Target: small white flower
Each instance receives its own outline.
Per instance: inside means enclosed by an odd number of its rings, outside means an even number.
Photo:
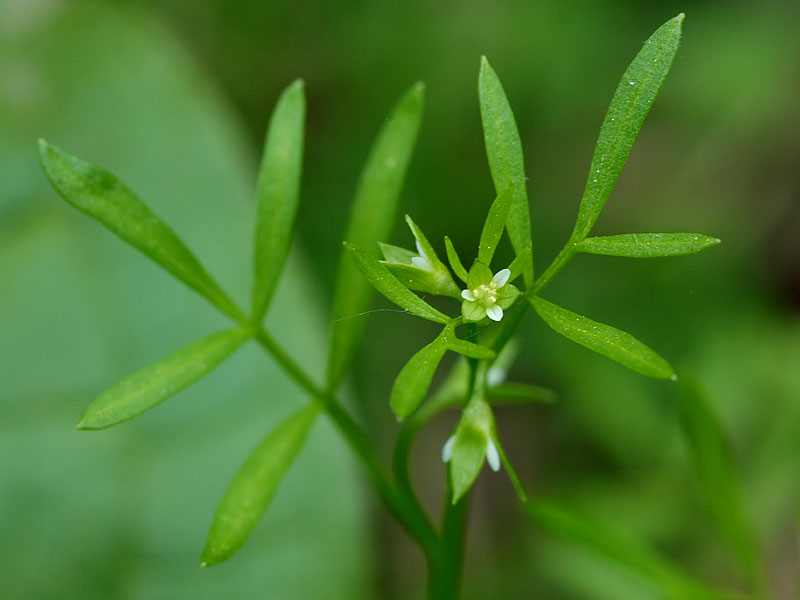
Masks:
[[[516,298],[519,292],[515,287],[507,284],[511,274],[511,270],[507,268],[499,271],[488,282],[475,285],[472,289],[462,290],[461,296],[466,302],[473,303],[472,305],[463,305],[462,312],[466,321],[477,321],[487,316],[494,321],[500,321],[504,314],[504,308],[508,308]],[[486,266],[481,266],[487,279],[491,273]]]

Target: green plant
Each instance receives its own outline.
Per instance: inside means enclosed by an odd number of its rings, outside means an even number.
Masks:
[[[497,195],[489,208],[474,260],[467,270],[449,239],[444,238],[449,270],[418,226],[407,217],[417,251],[381,243],[389,236],[420,123],[424,89],[415,84],[397,103],[380,133],[361,176],[335,279],[328,364],[323,384],[316,381],[262,326],[288,254],[299,197],[305,111],[303,84],[295,81],[280,97],[268,129],[258,181],[251,311],[239,308],[171,229],[116,177],[41,140],[40,149],[43,167],[54,188],[72,205],[91,216],[188,285],[234,321],[236,326],[193,342],[116,384],[90,402],[77,427],[101,430],[137,416],[204,376],[250,339],[259,344],[311,398],[311,404],[272,429],[246,461],[225,494],[214,517],[201,563],[208,566],[227,560],[247,540],[320,413],[326,413],[356,453],[384,505],[421,548],[429,568],[428,592],[430,598],[453,598],[459,595],[467,495],[486,459],[494,470],[505,469],[522,501],[526,494],[503,448],[493,417],[492,403],[497,396],[536,401],[550,399],[548,391],[528,384],[496,383],[488,374],[530,306],[556,332],[649,377],[675,379],[674,370],[662,357],[630,335],[569,311],[541,298],[541,291],[577,252],[636,257],[692,254],[719,242],[701,234],[628,234],[604,237],[588,237],[626,161],[639,130],[669,70],[679,43],[683,14],[657,29],[623,75],[602,126],[573,234],[547,269],[536,278],[521,141],[509,103],[497,76],[485,58],[481,63],[478,89],[487,156]],[[412,357],[396,378],[389,404],[402,424],[394,449],[393,474],[388,473],[364,430],[345,409],[338,395],[362,336],[364,319],[349,318],[368,311],[373,297],[372,287],[409,313],[442,325],[441,333]],[[417,499],[408,474],[408,453],[416,433],[435,415],[448,408],[462,409],[460,422],[442,450],[447,467],[447,500],[441,525],[434,526]],[[464,355],[446,381],[445,391],[425,401],[434,373],[447,350]],[[494,270],[490,263],[505,230],[517,257],[507,267]],[[435,308],[414,291],[455,299],[452,315]],[[380,242],[383,260],[372,252]],[[467,286],[457,285],[450,271]]]

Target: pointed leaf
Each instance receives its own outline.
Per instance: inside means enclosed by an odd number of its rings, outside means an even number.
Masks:
[[[459,279],[466,283],[467,279],[467,272],[462,263],[449,237],[445,236],[445,244],[448,260],[452,269]]]
[[[522,145],[514,116],[503,88],[496,74],[486,59],[482,57],[478,84],[480,108],[487,156],[496,192],[499,195],[513,183],[513,199],[508,215],[507,224],[510,240],[517,255],[522,254],[531,244],[531,231]],[[525,284],[529,287],[533,280],[532,262],[524,273]]]
[[[445,329],[435,340],[418,351],[401,370],[394,383],[391,394],[390,403],[392,410],[400,421],[415,412],[425,398],[436,370],[447,349],[447,335],[448,329]]]
[[[492,204],[483,227],[479,243],[478,260],[483,263],[490,265],[497,246],[502,236],[511,204],[514,199],[515,186],[513,182],[507,186],[503,192],[499,194]]]
[[[505,382],[494,386],[489,386],[488,392],[492,405],[505,404],[552,403],[556,401],[556,393],[552,390],[539,386],[523,383]]]
[[[366,279],[382,294],[388,299],[411,313],[425,319],[444,324],[449,323],[451,319],[431,306],[404,286],[382,263],[350,243],[344,242],[345,247],[354,260],[356,265]]]
[[[417,253],[408,249],[381,242],[379,242],[379,246],[383,255],[385,262],[390,262],[399,264],[410,265],[412,264],[411,259],[418,256]]]
[[[677,378],[671,366],[650,348],[629,334],[607,325],[602,324],[562,308],[539,297],[534,296],[529,299],[538,314],[552,329],[571,340],[615,361],[632,370],[647,376],[656,378],[673,379]]]
[[[432,263],[438,263],[440,262],[435,250],[422,231],[411,218],[409,215],[405,215],[405,219],[415,239],[424,252],[424,257],[428,259]]]
[[[102,429],[126,421],[146,411],[187,387],[207,374],[237,349],[251,335],[247,330],[240,328],[213,334],[182,347],[164,358],[128,376],[101,394],[88,405],[77,427],[81,429]]]
[[[254,322],[260,322],[271,300],[288,255],[298,202],[302,164],[305,103],[302,80],[297,80],[286,89],[279,99],[272,115],[265,141],[257,189],[257,205],[254,256],[254,274],[252,294],[252,317]]]
[[[684,14],[680,14],[663,25],[649,38],[623,75],[612,99],[598,138],[572,239],[577,242],[586,237],[596,221],[616,182],[627,159],[640,128],[665,80],[679,45]]]
[[[678,403],[681,428],[688,447],[693,467],[703,496],[721,532],[753,585],[761,586],[764,577],[756,536],[746,510],[729,442],[716,416],[708,399],[701,389],[698,382],[691,378],[679,386]]]
[[[580,252],[604,255],[641,258],[678,256],[697,253],[720,243],[719,239],[696,233],[640,233],[586,238],[576,245],[575,249]]]
[[[395,105],[377,138],[361,176],[345,238],[363,248],[373,248],[378,241],[389,237],[396,215],[397,203],[416,139],[422,114],[424,86],[418,82]],[[363,331],[365,319],[347,318],[365,312],[369,307],[372,296],[371,288],[358,271],[347,252],[342,252],[336,272],[331,314],[333,323],[326,378],[329,388],[334,388],[340,381],[351,363]]]
[[[492,438],[499,455],[501,463],[507,474],[518,497],[521,502],[527,502],[528,498],[520,479],[508,458],[501,443],[500,443],[495,426],[492,434]]]
[[[43,140],[39,140],[40,159],[46,175],[54,188],[68,203],[97,220],[119,237],[148,256],[190,287],[205,297],[221,310],[236,320],[244,321],[245,317],[168,225],[164,222],[126,186],[111,173],[49,144]]]
[[[447,340],[447,349],[469,357],[481,360],[492,360],[495,356],[495,352],[488,347],[457,338],[454,334],[450,334]]]
[[[248,458],[226,491],[216,511],[201,559],[201,566],[211,566],[227,560],[244,544],[272,500],[284,476],[301,449],[318,413],[318,405],[312,405],[297,412],[270,432]]]
[[[472,486],[483,466],[487,449],[487,438],[485,433],[468,425],[457,429],[456,435],[453,447],[453,454],[450,463],[450,475],[452,491],[452,503],[455,504]]]

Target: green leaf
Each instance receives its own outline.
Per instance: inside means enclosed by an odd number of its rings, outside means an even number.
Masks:
[[[254,322],[260,322],[271,300],[288,255],[298,203],[302,163],[305,110],[305,100],[302,80],[297,80],[284,91],[277,103],[272,115],[265,141],[257,188],[257,207],[254,246],[254,275],[252,293],[252,318]]]
[[[70,154],[39,139],[40,158],[45,173],[55,190],[72,206],[94,218],[122,239],[148,256],[235,320],[243,322],[246,318],[167,224],[163,222],[160,218],[114,175],[103,169]]]
[[[644,542],[630,535],[623,534],[617,529],[613,529],[590,522],[571,513],[550,502],[539,500],[530,500],[525,506],[526,512],[537,522],[552,533],[563,537],[610,561],[614,564],[626,568],[652,584],[656,589],[673,593],[695,588],[695,585],[679,568],[657,554]],[[711,597],[693,595],[690,598]],[[679,595],[675,597],[688,597]]]
[[[526,383],[506,382],[489,387],[488,392],[492,404],[496,405],[501,404],[552,403],[556,401],[556,393],[550,389]]]
[[[502,445],[499,440],[496,429],[496,425],[494,425],[491,434],[493,442],[498,452],[501,463],[507,474],[517,495],[521,502],[527,502],[528,498],[520,479],[507,456]]]
[[[692,464],[703,496],[720,530],[745,572],[751,584],[758,588],[764,584],[764,574],[755,533],[748,517],[729,442],[706,396],[697,381],[691,377],[680,384],[677,404],[682,432],[687,444]]]
[[[435,309],[408,289],[379,261],[358,248],[349,242],[345,242],[344,246],[352,257],[356,265],[366,279],[382,294],[389,300],[411,313],[427,320],[445,324],[449,323],[452,319]]]
[[[128,376],[101,394],[87,406],[77,427],[81,429],[103,429],[120,423],[139,415],[187,387],[207,374],[230,355],[250,337],[250,332],[242,328],[238,328],[213,334],[182,347],[160,360]]]
[[[385,262],[391,262],[399,264],[410,265],[412,264],[411,259],[419,255],[415,252],[404,248],[381,242],[378,243]]]
[[[576,244],[575,251],[603,255],[642,258],[678,256],[697,253],[720,243],[719,239],[696,233],[639,233],[587,238]]]
[[[450,328],[446,328],[435,340],[414,354],[400,372],[395,381],[391,392],[390,403],[392,410],[399,420],[403,419],[415,412],[425,398],[436,370],[447,349],[447,339]]]
[[[511,204],[514,199],[514,193],[515,187],[513,182],[506,187],[504,191],[497,196],[490,208],[482,230],[479,245],[478,256],[478,260],[486,265],[490,265],[497,246],[501,238],[504,229]]]
[[[226,491],[216,511],[201,559],[201,566],[211,566],[227,560],[244,544],[272,500],[284,476],[302,448],[319,410],[318,405],[312,405],[297,412],[270,432],[254,450],[243,465]]]
[[[677,379],[673,369],[666,361],[647,346],[629,334],[610,326],[599,323],[560,307],[539,297],[535,296],[529,299],[537,313],[552,329],[569,339],[617,362],[634,371],[650,377],[668,379]]]
[[[447,337],[447,349],[469,357],[481,360],[492,360],[495,356],[495,352],[488,347],[457,338],[453,333]]]
[[[513,184],[513,198],[506,223],[513,248],[518,255],[523,253],[531,244],[531,231],[522,146],[514,116],[503,88],[496,74],[486,59],[482,56],[478,87],[480,108],[487,156],[496,192],[499,195]],[[527,288],[533,283],[532,262],[524,272],[524,278]]]
[[[345,237],[361,248],[373,248],[378,241],[388,238],[395,221],[398,199],[416,140],[423,108],[424,85],[417,83],[395,105],[377,138],[361,176]],[[329,390],[334,388],[341,380],[351,363],[363,331],[365,320],[348,318],[364,312],[369,308],[372,295],[371,288],[356,269],[347,253],[343,252],[340,257],[335,279],[331,314],[333,323],[326,377]]]
[[[639,130],[666,78],[679,45],[684,14],[680,14],[663,25],[648,39],[621,78],[600,131],[575,227],[572,236],[573,241],[579,241],[586,237],[596,221],[615,184],[628,157]]]
[[[482,431],[468,424],[457,428],[453,449],[453,453],[450,466],[450,475],[452,491],[452,503],[455,504],[471,487],[482,469],[487,450],[487,435]]]
[[[462,281],[466,283],[468,274],[455,249],[449,237],[445,236],[444,241],[445,241],[446,253],[451,267],[454,272]]]
[[[433,265],[441,262],[435,250],[422,231],[416,224],[409,215],[405,215],[405,219],[415,239],[423,251],[424,255]]]

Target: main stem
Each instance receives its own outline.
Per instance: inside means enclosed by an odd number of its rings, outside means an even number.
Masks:
[[[324,411],[339,430],[365,468],[383,504],[401,525],[418,544],[426,555],[435,553],[439,545],[439,539],[429,521],[414,497],[405,490],[394,486],[384,471],[369,439],[362,429],[341,406],[335,397],[327,393],[313,381],[264,329],[259,328],[255,333],[255,339],[272,356],[292,379],[319,402]]]

